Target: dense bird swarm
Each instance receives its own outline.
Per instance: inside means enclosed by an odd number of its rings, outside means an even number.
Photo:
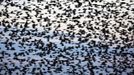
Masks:
[[[6,2],[1,2],[0,7],[0,75],[134,75],[134,0],[119,0],[115,1],[107,0],[65,0],[39,0],[36,2],[30,0],[23,2],[8,0],[3,0]]]

